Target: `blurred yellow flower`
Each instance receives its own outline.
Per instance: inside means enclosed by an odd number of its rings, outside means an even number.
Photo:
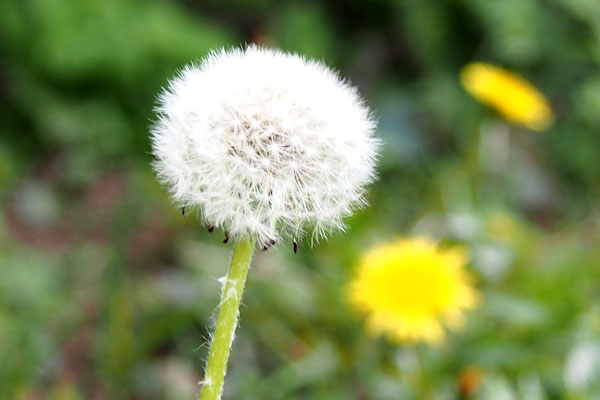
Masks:
[[[484,63],[470,63],[461,70],[461,82],[466,91],[480,101],[496,109],[506,120],[523,125],[535,131],[542,131],[549,127],[553,120],[553,113],[548,101],[535,87],[522,77],[500,67]]]
[[[475,307],[479,294],[472,286],[465,266],[468,256],[464,250],[456,248],[450,249],[442,249],[429,239],[423,238],[401,239],[389,244],[379,245],[368,251],[362,258],[356,275],[349,287],[349,302],[358,310],[368,314],[367,326],[373,335],[386,334],[392,341],[413,343],[421,341],[438,345],[445,337],[444,326],[451,329],[459,328],[463,322],[463,311]]]

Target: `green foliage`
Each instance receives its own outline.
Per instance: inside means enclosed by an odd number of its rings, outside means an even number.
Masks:
[[[299,255],[293,255],[289,242],[256,257],[249,275],[224,395],[231,399],[488,399],[509,396],[530,399],[587,399],[600,397],[600,207],[600,51],[600,4],[596,0],[502,1],[467,0],[286,2],[235,0],[194,2],[169,0],[10,0],[0,2],[0,373],[0,399],[190,399],[198,390],[219,291],[217,278],[224,275],[230,248],[221,244],[221,233],[203,233],[194,214],[183,220],[156,181],[150,167],[148,132],[158,91],[179,68],[218,47],[258,41],[326,60],[359,87],[380,119],[378,134],[384,141],[379,180],[369,195],[371,206],[349,220],[350,230],[312,248],[301,242]],[[400,346],[367,335],[362,318],[347,306],[345,291],[358,257],[370,245],[400,236],[421,234],[468,247],[482,302],[461,331],[438,348]],[[555,112],[555,124],[545,133],[533,133],[509,124],[464,93],[458,78],[461,66],[472,61],[487,61],[508,67],[528,79],[550,99]]]

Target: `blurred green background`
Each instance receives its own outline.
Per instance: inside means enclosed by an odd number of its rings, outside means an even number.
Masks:
[[[178,68],[217,47],[259,42],[323,59],[358,86],[381,121],[377,134],[385,143],[379,169],[380,179],[370,190],[370,207],[348,220],[350,230],[312,248],[303,242],[296,256],[288,242],[254,257],[225,388],[225,399],[600,399],[600,3],[596,0],[376,0],[372,1],[170,0],[2,0],[0,10],[0,399],[190,399],[198,392],[214,310],[231,245],[221,245],[221,232],[209,235],[193,216],[182,219],[151,171],[148,134],[157,93]],[[400,236],[424,235],[467,246],[484,303],[470,315],[465,331],[454,334],[440,348],[403,346],[367,336],[361,319],[347,305],[343,294],[360,254],[371,245]],[[509,124],[467,95],[459,84],[460,67],[471,61],[489,61],[520,73],[549,97],[556,115],[554,126],[538,134]]]

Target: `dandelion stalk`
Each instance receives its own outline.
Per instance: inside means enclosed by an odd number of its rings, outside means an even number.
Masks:
[[[217,400],[221,398],[228,360],[239,315],[239,308],[250,263],[252,258],[255,243],[253,239],[239,240],[235,245],[229,269],[225,280],[222,289],[219,311],[204,377],[203,386],[199,400]]]

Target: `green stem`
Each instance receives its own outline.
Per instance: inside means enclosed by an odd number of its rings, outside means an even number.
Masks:
[[[235,245],[228,273],[222,289],[219,312],[207,363],[202,389],[199,400],[217,400],[221,398],[228,360],[238,319],[239,309],[247,274],[254,250],[254,239],[239,240]]]
[[[434,399],[430,384],[429,374],[426,368],[426,362],[425,349],[423,344],[418,344],[415,350],[417,355],[418,363],[418,382],[417,386],[418,392],[417,394],[419,398],[428,399]]]

